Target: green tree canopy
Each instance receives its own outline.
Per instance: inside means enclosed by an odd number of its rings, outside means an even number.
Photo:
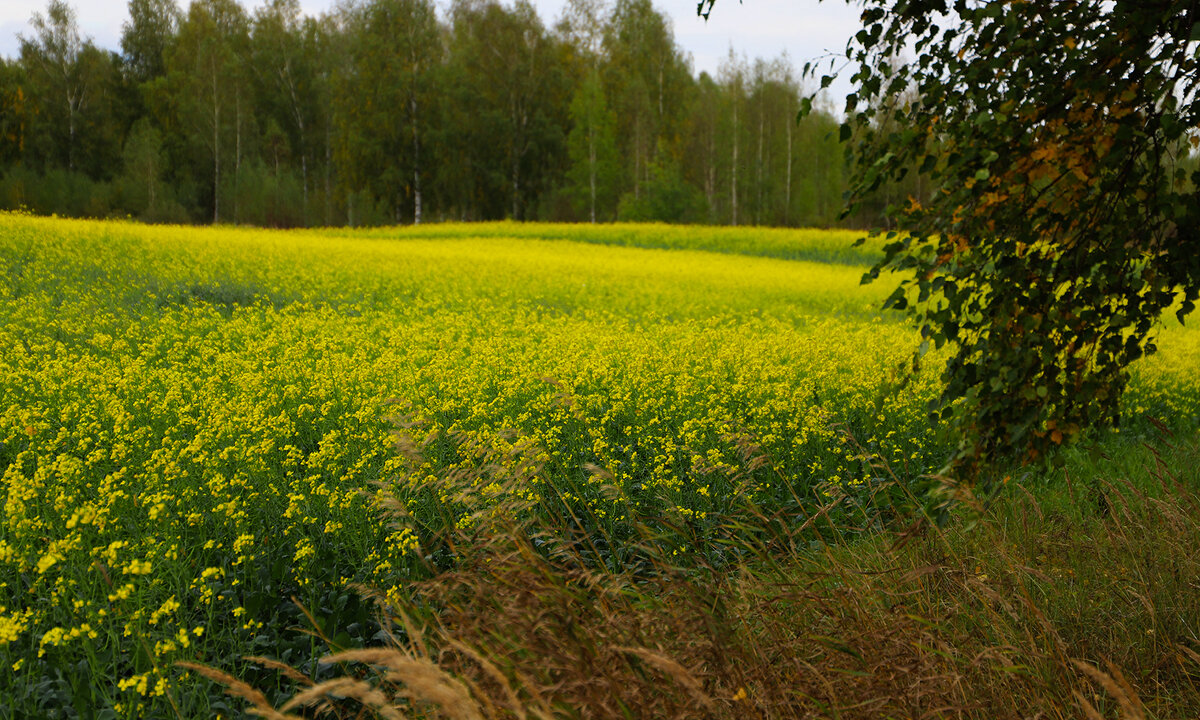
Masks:
[[[211,190],[211,215],[214,223],[230,219],[223,214],[222,197],[228,194],[225,186],[229,165],[233,165],[233,181],[236,185],[243,153],[244,129],[253,116],[251,105],[252,99],[247,87],[248,63],[249,20],[243,8],[233,0],[194,0],[180,26],[178,38],[167,59],[166,94],[176,122],[184,128],[197,155],[204,157],[211,169],[208,186]],[[236,205],[232,217],[236,222]]]
[[[442,60],[442,48],[434,5],[430,0],[379,0],[356,8],[349,28],[356,41],[350,49],[350,64],[337,93],[342,141],[349,164],[354,165],[359,186],[392,210],[388,213],[398,221],[402,216],[401,207],[411,211],[406,215],[419,224],[422,212],[422,178],[428,173],[421,159],[436,95],[436,73]]]
[[[577,204],[594,224],[598,218],[608,219],[612,214],[618,180],[619,164],[615,133],[616,115],[610,110],[597,72],[591,70],[576,91],[570,106],[571,129],[568,139],[568,149],[571,165],[567,173],[571,192]]]
[[[660,143],[674,141],[670,129],[680,124],[690,83],[690,68],[682,52],[676,44],[669,22],[648,0],[616,0],[603,41],[603,46],[609,60],[605,74],[607,96],[618,120],[618,140],[622,155],[632,160],[631,181],[635,198],[640,196],[641,186],[650,179],[652,165],[659,153]]]
[[[120,42],[128,72],[140,84],[164,75],[166,71],[165,60],[178,27],[181,14],[174,0],[130,0],[128,4],[130,19],[124,23]]]
[[[834,115],[824,107],[796,125],[801,88],[788,60],[742,62],[744,73],[694,76],[691,60],[677,45],[667,16],[650,0],[567,0],[557,21],[547,25],[527,0],[457,0],[441,7],[430,0],[342,0],[315,16],[298,0],[130,0],[117,51],[96,47],[77,26],[72,0],[45,0],[47,8],[33,16],[18,59],[0,60],[0,208],[28,207],[46,213],[262,224],[275,226],[402,223],[462,219],[612,220],[619,215],[784,225],[830,225],[846,185]],[[889,183],[850,225],[880,214],[879,203],[904,194]]]
[[[950,468],[962,477],[986,480],[986,471],[1013,460],[1036,461],[1086,428],[1116,421],[1131,362],[1154,350],[1154,328],[1164,311],[1174,309],[1182,322],[1200,293],[1199,201],[1189,159],[1200,120],[1196,42],[1200,37],[1200,4],[1190,0],[1044,0],[1026,1],[871,0],[864,5],[863,28],[846,48],[858,90],[847,96],[842,132],[852,164],[851,208],[871,197],[882,184],[919,171],[932,184],[929,200],[899,199],[887,211],[898,227],[884,259],[865,279],[896,269],[906,278],[887,303],[912,314],[928,347],[952,343],[941,399],[930,409],[936,420],[954,420],[962,441]]]
[[[547,32],[531,3],[521,0],[507,7],[494,0],[457,0],[451,7],[450,65],[460,91],[455,114],[458,118],[474,117],[459,141],[466,147],[467,166],[475,173],[473,199],[482,217],[502,217],[506,212],[512,219],[527,219],[538,196],[554,178],[554,170],[564,165],[566,115],[571,93],[558,40]]]
[[[21,63],[26,70],[34,114],[37,121],[32,140],[42,161],[72,170],[86,164],[83,150],[95,132],[94,114],[104,112],[105,86],[111,79],[112,65],[110,56],[98,48],[78,30],[75,11],[62,0],[51,0],[45,14],[36,13],[31,21],[34,32],[31,37],[20,36]]]

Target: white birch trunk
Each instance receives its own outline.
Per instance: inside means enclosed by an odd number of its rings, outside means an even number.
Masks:
[[[589,129],[589,172],[590,194],[590,220],[592,224],[596,224],[596,167],[597,163],[596,152],[596,134],[595,123],[591,122]]]
[[[738,170],[738,156],[739,146],[738,139],[739,133],[737,99],[739,98],[735,94],[733,105],[733,135],[731,179],[731,224],[735,226],[738,224],[738,194],[737,190]]]
[[[220,179],[221,175],[220,158],[220,114],[219,81],[215,61],[210,61],[212,94],[213,102],[213,141],[214,175],[213,187],[214,191],[214,209],[213,222],[217,225],[220,221]]]
[[[793,126],[795,123],[794,114],[789,110],[786,125],[786,165],[785,188],[784,225],[790,224],[790,212],[792,177],[792,161]]]
[[[412,119],[412,136],[414,159],[413,184],[414,190],[414,224],[419,225],[422,220],[422,200],[421,177],[420,147],[418,121],[418,104],[414,93],[410,103]]]

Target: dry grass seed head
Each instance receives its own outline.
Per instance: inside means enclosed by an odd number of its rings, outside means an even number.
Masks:
[[[251,703],[253,707],[246,710],[247,714],[259,716],[271,720],[301,720],[301,718],[276,710],[261,692],[228,674],[205,665],[184,661],[176,663],[177,666],[194,672],[226,687],[228,694],[241,698]]]
[[[325,702],[329,697],[353,699],[374,710],[386,720],[403,720],[404,716],[398,709],[394,707],[386,695],[365,682],[347,677],[339,677],[313,686],[294,696],[283,706],[283,710],[288,711],[296,708],[312,706]]]
[[[1084,661],[1076,660],[1072,663],[1081,671],[1103,687],[1107,693],[1115,699],[1121,709],[1124,720],[1145,720],[1145,711],[1144,706],[1134,690],[1117,667],[1110,662],[1106,663],[1109,672],[1107,673]]]
[[[385,649],[367,649],[342,652],[327,656],[321,660],[326,663],[361,662],[387,668],[386,680],[404,685],[398,692],[403,696],[435,705],[443,715],[454,720],[482,720],[480,704],[473,699],[465,685],[428,659],[411,657],[397,650]]]
[[[692,673],[674,660],[661,653],[644,648],[628,647],[613,647],[617,651],[632,654],[669,677],[685,689],[710,712],[715,710],[715,706],[711,698],[704,692],[701,684]]]
[[[245,656],[243,659],[268,669],[272,669],[280,671],[284,676],[304,686],[312,686],[314,681],[293,667],[285,663],[273,659],[260,656]]]
[[[493,662],[478,651],[461,642],[448,638],[447,645],[477,663],[484,672],[486,676],[499,686],[503,693],[506,703],[519,720],[524,720],[527,716],[521,702],[508,679]]]

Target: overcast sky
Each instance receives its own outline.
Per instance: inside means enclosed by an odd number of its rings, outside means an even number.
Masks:
[[[750,58],[774,59],[786,50],[798,72],[806,61],[822,59],[827,64],[831,52],[835,57],[835,65],[843,61],[846,42],[858,29],[859,8],[837,0],[719,0],[708,23],[696,16],[696,0],[655,0],[655,5],[672,19],[677,43],[692,56],[695,69],[713,74],[731,49]],[[118,50],[122,24],[127,20],[127,0],[68,0],[76,10],[80,30],[102,48]],[[47,0],[0,0],[0,55],[12,58],[18,54],[18,33],[30,35],[29,20],[33,13],[46,11]],[[566,0],[532,0],[544,22],[552,26],[560,15]],[[333,5],[334,0],[300,0],[305,14],[317,15]],[[847,93],[845,81],[833,87],[833,97],[839,99]],[[251,9],[261,4],[260,0],[243,0],[243,6]],[[186,9],[189,0],[179,0],[180,6]],[[439,8],[449,3],[438,0]]]

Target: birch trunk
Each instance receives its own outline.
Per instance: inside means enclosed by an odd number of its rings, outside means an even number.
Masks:
[[[795,123],[794,114],[789,110],[786,126],[787,130],[786,135],[786,165],[785,188],[784,225],[790,225],[791,190],[792,182],[792,156],[793,126]]]
[[[213,183],[214,205],[213,224],[220,224],[220,181],[221,177],[220,154],[220,113],[219,80],[214,60],[210,64],[213,107],[213,141],[214,177]]]
[[[235,157],[234,180],[233,207],[233,219],[235,224],[240,222],[239,201],[240,203],[240,169],[242,153],[241,152],[241,104],[240,91],[235,93]]]
[[[739,131],[738,118],[737,97],[735,94],[733,106],[733,134],[731,180],[731,224],[735,226],[738,224],[738,194],[737,190],[738,170],[738,159],[739,145],[738,141]]]
[[[325,138],[324,194],[324,204],[325,226],[332,226],[332,166],[331,125],[327,123]]]
[[[414,224],[419,225],[422,220],[422,200],[421,177],[420,147],[418,121],[418,104],[414,93],[410,101],[410,105],[412,120],[412,137],[414,160],[413,180],[414,194]]]
[[[762,224],[763,208],[763,199],[764,183],[763,179],[764,171],[764,152],[765,114],[762,99],[762,94],[760,91],[760,98],[757,157],[756,199],[755,218],[756,224]]]
[[[597,162],[596,153],[596,132],[594,122],[589,128],[589,173],[590,195],[590,220],[592,224],[596,224],[596,166]]]

